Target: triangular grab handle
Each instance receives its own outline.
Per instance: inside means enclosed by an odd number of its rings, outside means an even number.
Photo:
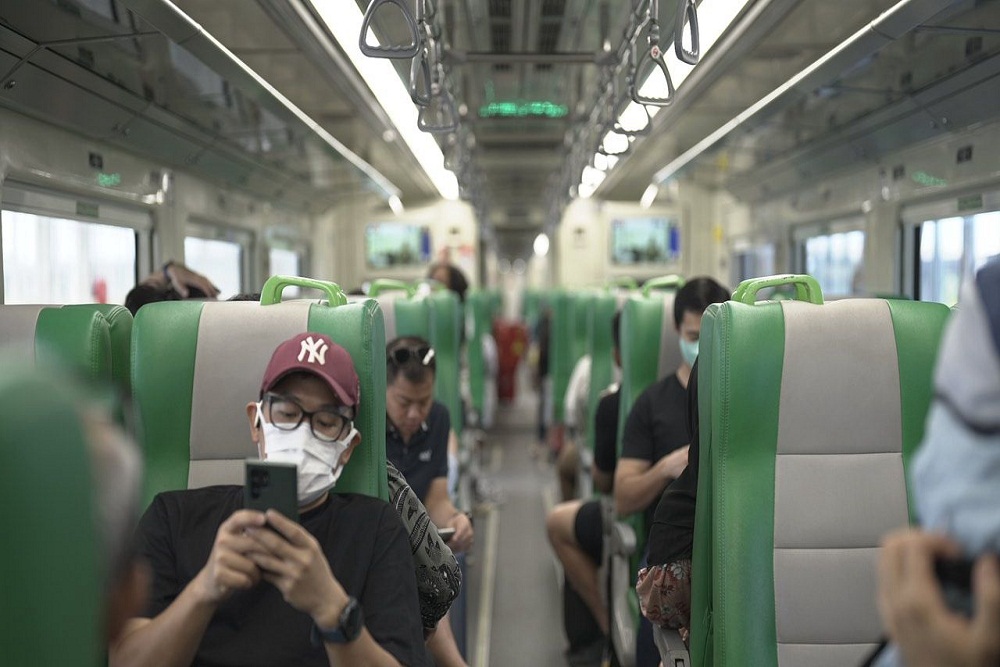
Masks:
[[[700,59],[700,38],[697,8],[695,0],[678,0],[678,7],[674,30],[674,42],[675,54],[680,61],[690,65],[696,65]],[[684,27],[686,23],[689,27],[691,42],[691,50],[684,49],[683,43]]]
[[[417,23],[405,0],[371,0],[365,13],[359,37],[359,48],[365,56],[377,58],[406,59],[414,57],[419,50],[420,42]],[[410,45],[400,45],[374,46],[367,43],[367,34],[370,28],[373,17],[383,5],[394,5],[401,11],[410,35]]]
[[[458,115],[454,99],[447,90],[442,89],[440,93],[431,97],[427,106],[421,108],[418,117],[418,127],[421,131],[436,134],[445,134],[453,132],[458,129]],[[438,123],[429,122],[428,117],[435,113],[439,113]],[[437,105],[433,104],[437,99]]]
[[[409,80],[409,91],[412,101],[421,108],[430,105],[432,94],[432,77],[428,51],[429,47],[425,41],[423,47],[411,61]],[[421,73],[423,77],[423,86],[419,85]]]
[[[640,104],[658,107],[666,107],[673,103],[675,90],[672,80],[661,50],[658,45],[653,44],[644,51],[641,57],[636,60],[635,51],[638,47],[633,44],[633,68],[630,83],[630,94],[633,101]],[[641,83],[643,69],[659,69],[667,84],[667,97],[647,97],[640,94],[639,90]]]

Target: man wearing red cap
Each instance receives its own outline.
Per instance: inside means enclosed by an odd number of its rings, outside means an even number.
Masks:
[[[277,347],[266,369],[258,401],[247,404],[251,436],[263,459],[297,464],[299,524],[271,510],[265,513],[243,509],[243,487],[221,486],[159,494],[141,520],[138,532],[139,547],[154,572],[151,602],[143,618],[133,618],[110,654],[111,665],[422,665],[426,663],[416,585],[406,531],[392,507],[381,500],[361,495],[330,493],[361,437],[353,423],[359,401],[360,385],[351,358],[344,349],[322,334],[302,333]]]

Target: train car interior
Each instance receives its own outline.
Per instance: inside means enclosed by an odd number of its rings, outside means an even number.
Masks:
[[[0,485],[0,526],[7,535],[0,559],[0,665],[373,665],[631,667],[972,667],[1000,662],[1000,371],[1000,0],[48,0],[0,0],[0,406],[0,438],[12,483]],[[266,468],[299,515],[288,521],[251,509]]]

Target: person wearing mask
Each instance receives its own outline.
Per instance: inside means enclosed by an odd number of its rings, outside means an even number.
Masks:
[[[614,478],[614,497],[617,514],[624,515],[639,512],[645,513],[645,526],[652,526],[657,503],[667,486],[681,475],[688,464],[688,454],[691,435],[689,426],[687,389],[692,367],[697,359],[702,317],[708,305],[729,300],[729,292],[714,279],[699,276],[687,282],[675,295],[673,318],[678,335],[682,360],[677,370],[645,389],[636,401],[627,418],[623,434],[621,452]],[[656,665],[659,659],[652,640],[652,628],[644,617],[640,629],[637,657],[639,666]]]
[[[278,345],[265,370],[257,399],[246,405],[250,436],[262,459],[297,465],[299,522],[271,510],[264,513],[243,508],[243,486],[217,486],[158,494],[142,518],[137,533],[140,554],[150,563],[153,574],[151,601],[142,616],[131,619],[110,652],[110,665],[423,665],[427,663],[412,557],[405,529],[394,509],[383,500],[361,495],[332,493],[341,472],[363,439],[353,424],[360,401],[360,385],[349,353],[323,334],[303,332]]]

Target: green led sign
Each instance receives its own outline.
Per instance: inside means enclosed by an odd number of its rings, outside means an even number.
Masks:
[[[527,102],[491,102],[480,107],[479,116],[483,118],[500,117],[498,118],[533,117],[562,118],[568,115],[568,106],[545,101],[529,101]]]
[[[943,186],[947,185],[947,181],[943,179],[933,176],[923,171],[916,171],[911,177],[914,182],[920,185],[929,187],[934,186]]]
[[[117,186],[121,184],[122,178],[120,173],[104,173],[102,172],[97,174],[97,181],[99,186],[108,188]]]

